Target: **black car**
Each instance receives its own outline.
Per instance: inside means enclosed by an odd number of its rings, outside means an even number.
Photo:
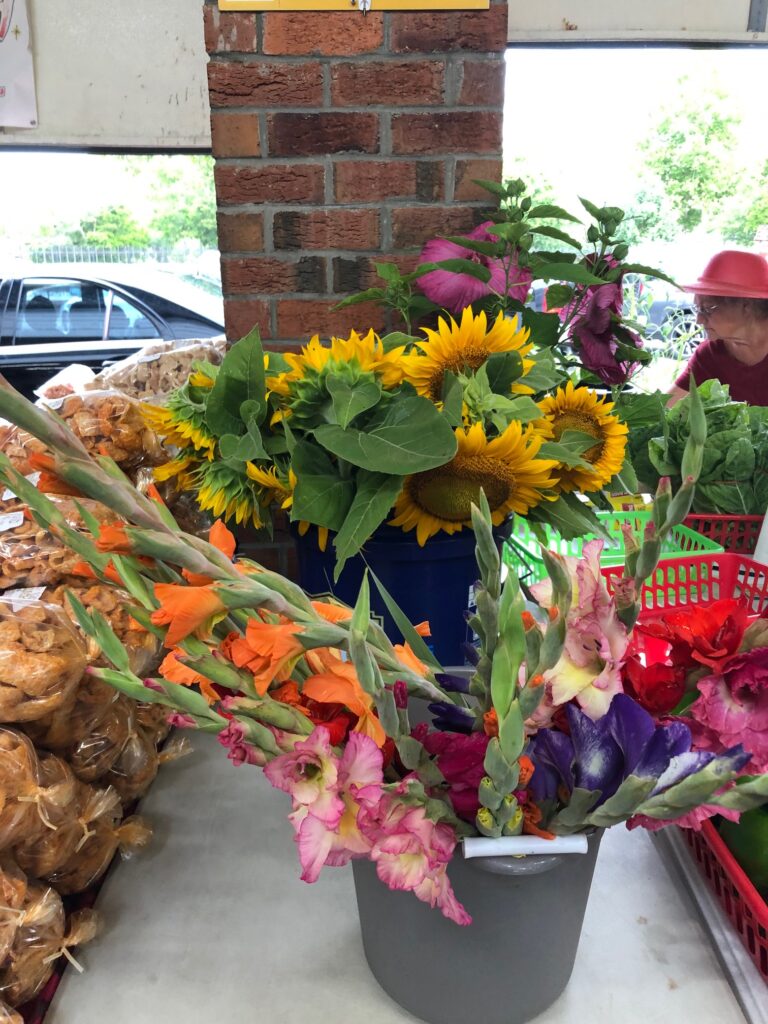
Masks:
[[[41,273],[35,276],[12,277],[0,279],[0,373],[15,387],[27,396],[57,372],[72,363],[85,364],[97,372],[108,364],[123,358],[154,340],[194,339],[221,335],[225,329],[221,323],[144,289],[100,279]]]

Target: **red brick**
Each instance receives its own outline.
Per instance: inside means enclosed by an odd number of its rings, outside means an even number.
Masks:
[[[217,52],[254,52],[256,44],[256,21],[254,13],[220,12],[216,6],[207,5],[204,9],[204,29],[206,50],[210,53]]]
[[[219,250],[223,253],[240,252],[259,252],[263,249],[264,241],[263,214],[259,213],[218,213],[217,220]]]
[[[320,203],[324,198],[324,167],[316,164],[299,164],[234,165],[218,164],[215,168],[215,178],[219,204],[280,203]]]
[[[503,59],[497,60],[475,60],[463,62],[463,76],[458,105],[478,107],[483,106],[502,107],[504,102],[505,64]]]
[[[278,299],[277,304],[277,337],[281,339],[291,339],[302,343],[316,333],[325,338],[334,335],[347,335],[352,329],[366,334],[370,328],[380,332],[386,323],[383,309],[377,303],[366,303],[340,310],[334,310],[337,300],[305,299]]]
[[[501,151],[502,137],[502,115],[500,111],[452,111],[442,113],[412,114],[399,114],[392,117],[392,153],[406,155],[413,154],[468,153],[497,153]]]
[[[257,299],[233,299],[225,298],[224,305],[226,336],[231,342],[246,336],[256,325],[260,329],[262,338],[270,337],[270,311],[268,302]]]
[[[355,250],[376,250],[380,244],[380,215],[378,209],[349,210],[345,209],[324,209],[312,211],[277,211],[274,216],[273,235],[275,250],[316,250],[320,249]]]
[[[299,55],[350,56],[363,53],[372,53],[381,49],[383,44],[383,14],[370,12],[364,18],[351,12],[276,12],[263,15],[263,52],[268,55]]]
[[[444,163],[440,161],[427,161],[394,160],[384,161],[352,160],[339,160],[334,165],[335,202],[340,203],[367,202],[378,202],[388,199],[417,199],[425,201],[438,201],[444,199]]]
[[[404,249],[423,246],[426,242],[438,236],[460,234],[470,231],[482,218],[482,210],[464,207],[446,207],[424,206],[425,207],[396,208],[392,210],[392,244],[395,249]]]
[[[372,153],[378,151],[379,139],[379,118],[374,113],[279,113],[268,116],[269,155],[281,157],[322,155],[341,152],[359,152]]]
[[[358,63],[344,62],[331,67],[331,93],[333,105],[341,107],[350,105],[359,107],[363,101],[366,105],[385,105],[391,107],[409,105],[428,106],[442,103],[444,94],[445,63],[441,61],[376,61]]]
[[[215,157],[257,157],[261,154],[258,116],[254,114],[225,114],[213,112],[211,116],[212,150]]]
[[[456,164],[454,199],[463,201],[486,200],[490,203],[494,202],[489,192],[474,183],[474,179],[502,182],[502,159],[485,160],[478,159],[476,160],[458,160]]]
[[[464,50],[480,52],[503,51],[507,44],[507,5],[502,4],[483,11],[441,12],[428,13],[424,11],[392,14],[390,26],[390,48],[392,53],[405,52],[435,53]]]
[[[322,69],[319,62],[292,64],[269,62],[221,62],[211,61],[208,66],[208,78],[211,107],[255,106],[267,108],[284,107],[323,106],[323,84]]]
[[[380,287],[383,283],[376,269],[376,263],[394,263],[402,274],[407,274],[414,270],[418,262],[418,254],[392,254],[388,253],[375,257],[333,257],[333,291],[340,294],[357,292],[372,287]]]
[[[325,260],[321,257],[305,257],[291,261],[265,256],[234,259],[222,258],[222,287],[225,294],[278,294],[307,292],[321,293],[326,291]]]

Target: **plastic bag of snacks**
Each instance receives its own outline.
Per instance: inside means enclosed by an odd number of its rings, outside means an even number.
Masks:
[[[73,702],[69,702],[57,711],[38,720],[27,723],[23,727],[25,732],[32,740],[37,748],[61,752],[70,748],[95,731],[119,696],[119,692],[94,676],[86,674],[81,681],[76,690]],[[162,705],[149,705],[154,708]]]
[[[152,838],[152,828],[146,821],[138,816],[127,818],[122,823],[112,822],[105,816],[94,823],[89,835],[82,846],[64,866],[50,877],[51,882],[61,894],[67,895],[81,892],[93,885],[106,871],[118,850],[124,859],[128,859],[142,850]]]
[[[55,829],[48,830],[34,841],[15,847],[14,854],[19,865],[31,876],[49,880],[80,850],[92,833],[95,822],[104,819],[113,824],[120,819],[122,812],[119,796],[113,788],[97,789],[84,783],[78,783],[76,794],[68,813],[58,821]]]
[[[44,828],[15,844],[13,849],[14,857],[25,872],[34,877],[40,877],[47,873],[43,868],[56,864],[65,859],[74,849],[80,837],[82,830],[70,840],[77,827],[78,797],[78,783],[70,767],[55,755],[47,754],[40,759],[40,784],[46,795]]]
[[[0,1024],[26,1024],[19,1013],[2,1000],[0,1000]]]
[[[68,951],[70,947],[83,944],[96,935],[98,919],[93,911],[82,911],[72,915],[68,931],[61,897],[52,889],[36,883],[30,883],[23,909],[23,917],[11,949],[0,971],[0,996],[12,1006],[21,1005],[37,995],[53,972],[55,962],[62,954],[75,963]]]
[[[29,461],[32,456],[47,454],[47,450],[43,442],[17,427],[11,426],[6,429],[0,441],[0,448],[10,461],[13,467],[19,472],[25,475],[31,475],[37,472],[37,468]]]
[[[27,877],[15,861],[8,856],[1,856],[0,861],[0,964],[3,962],[13,944],[17,930],[22,918],[22,909],[28,888]]]
[[[171,709],[159,703],[137,702],[135,708],[137,725],[151,735],[156,746],[159,746],[171,731],[171,726],[167,719]]]
[[[146,346],[137,352],[101,371],[92,382],[86,384],[86,389],[99,388],[115,388],[136,399],[163,397],[184,384],[188,378],[194,362],[205,361],[218,366],[223,359],[226,349],[226,339],[222,336],[217,338],[194,340],[180,346],[173,342],[159,342]]]
[[[91,733],[66,750],[66,756],[78,778],[85,782],[93,782],[103,777],[116,762],[128,740],[136,730],[135,714],[132,701],[120,694],[116,701],[112,704]]]
[[[132,475],[133,484],[141,493],[146,494],[151,486],[155,488],[177,523],[184,532],[207,540],[213,519],[209,512],[201,510],[198,506],[193,492],[178,490],[171,480],[160,482],[156,481],[150,467],[142,467]]]
[[[131,670],[140,677],[149,674],[157,667],[161,654],[160,640],[135,622],[126,607],[132,601],[129,595],[115,586],[74,578],[45,591],[45,599],[52,604],[59,605],[69,612],[73,622],[77,622],[68,600],[68,594],[73,593],[86,609],[99,611],[109,622],[129,656]],[[109,665],[102,659],[100,648],[92,638],[85,638],[89,664]]]
[[[0,813],[0,850],[37,841],[44,834],[55,831],[58,825],[74,812],[77,782],[69,766],[52,755],[45,755],[39,760],[27,738],[10,730],[1,730],[0,735],[0,794],[2,801]]]
[[[49,532],[40,526],[23,510],[19,510],[0,514],[0,589],[36,588],[55,583],[72,572],[79,559],[78,555],[63,545]]]
[[[66,615],[60,608],[38,601],[14,601],[0,598],[0,722],[14,722],[29,721],[43,716],[66,704],[71,698],[86,668],[85,646]]]
[[[90,391],[53,400],[43,399],[39,403],[56,412],[79,439],[91,454],[108,456],[124,469],[135,467],[143,463],[158,464],[165,457],[155,433],[147,427],[142,417],[138,402],[119,391]]]
[[[191,744],[186,737],[175,737],[162,752],[158,753],[153,735],[139,727],[135,734],[131,736],[114,765],[104,777],[103,782],[112,786],[117,790],[124,806],[129,805],[144,795],[154,781],[160,765],[179,759],[191,751]]]

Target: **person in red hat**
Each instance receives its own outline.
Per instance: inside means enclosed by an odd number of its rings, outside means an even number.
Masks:
[[[768,407],[768,261],[761,256],[743,251],[725,250],[712,257],[699,279],[692,284],[683,286],[684,290],[694,292],[694,303],[698,321],[704,329],[708,338],[699,345],[670,392],[668,405],[672,405],[687,394],[691,374],[698,385],[711,378],[729,386],[731,399]]]

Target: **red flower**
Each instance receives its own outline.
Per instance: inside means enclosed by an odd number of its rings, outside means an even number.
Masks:
[[[632,655],[626,660],[623,670],[624,692],[635,699],[642,707],[653,714],[664,714],[676,707],[685,693],[685,668],[679,665],[655,664],[645,667],[636,655]]]
[[[644,619],[639,622],[636,628],[641,632],[665,641],[671,645],[669,658],[673,665],[688,670],[704,665],[718,672],[738,652],[744,632],[748,624],[748,610],[744,602],[733,599],[723,599],[706,606],[692,605],[676,610],[669,610],[654,618]]]

